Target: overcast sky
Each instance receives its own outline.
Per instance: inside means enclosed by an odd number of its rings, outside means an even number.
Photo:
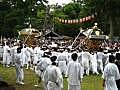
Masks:
[[[58,3],[59,5],[66,4],[70,3],[72,1],[70,0],[48,0],[50,5],[53,4],[54,4]]]

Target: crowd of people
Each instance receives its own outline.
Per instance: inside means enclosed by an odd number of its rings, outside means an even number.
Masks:
[[[62,44],[53,42],[41,44],[39,45],[33,45],[29,46],[21,41],[13,41],[10,43],[6,40],[2,46],[1,51],[0,49],[1,53],[3,67],[10,68],[8,67],[14,66],[16,70],[16,84],[21,85],[25,84],[24,79],[24,72],[23,68],[30,69],[34,71],[39,77],[39,81],[43,81],[45,90],[62,90],[63,86],[63,77],[68,78],[68,90],[81,90],[81,82],[85,75],[95,74],[97,75],[102,74],[103,81],[103,85],[105,88],[105,90],[120,90],[120,43],[118,42],[105,42],[101,44],[99,50],[97,51],[90,51],[86,48],[87,49],[83,49],[79,47],[74,49],[68,44]]]

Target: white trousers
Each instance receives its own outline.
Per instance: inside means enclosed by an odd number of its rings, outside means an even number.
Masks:
[[[3,53],[3,64],[5,64],[9,65],[11,61],[10,54],[8,53]]]
[[[83,67],[83,71],[85,71],[84,74],[87,73],[85,74],[89,75],[90,66],[89,65],[89,61],[83,61],[82,63]]]
[[[70,85],[69,83],[68,90],[81,90],[81,89],[80,85]]]
[[[24,75],[23,68],[22,68],[18,65],[16,65],[15,69],[16,67],[16,81],[17,83],[22,82],[23,78],[24,80]]]
[[[98,64],[99,68],[103,74],[103,64],[102,60],[98,60]]]
[[[58,64],[58,66],[63,74],[67,74],[66,73],[67,68],[66,61],[59,61]]]
[[[60,85],[59,87],[56,83],[49,81],[48,80],[47,89],[48,90],[61,90]]]

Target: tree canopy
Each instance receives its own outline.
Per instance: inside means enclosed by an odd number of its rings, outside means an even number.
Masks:
[[[56,32],[60,34],[74,37],[78,34],[80,27],[87,28],[88,28],[94,25],[93,23],[96,22],[98,22],[99,28],[101,28],[103,30],[104,34],[110,34],[111,38],[114,34],[114,36],[119,36],[120,34],[119,25],[120,27],[120,0],[72,0],[74,1],[70,3],[62,6],[55,4],[57,5],[50,5],[52,6],[47,5],[48,1],[46,0],[2,0],[2,2],[0,2],[0,35],[7,37],[14,38],[18,36],[18,31],[24,28],[26,28],[31,24],[33,28],[38,28],[36,29],[40,30],[44,28],[50,28],[54,26],[55,33]],[[93,14],[95,15],[95,20],[91,22],[86,22],[82,24],[63,24],[59,22],[58,22],[57,18],[68,19],[76,19],[85,17]],[[72,31],[72,35],[71,33]]]

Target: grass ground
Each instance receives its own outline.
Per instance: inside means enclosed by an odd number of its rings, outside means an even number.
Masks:
[[[19,86],[15,84],[16,78],[15,69],[14,67],[10,68],[5,68],[0,65],[0,74],[6,82],[7,82],[11,85],[15,86],[16,88],[16,90],[43,90],[43,85],[42,81],[40,84],[39,82],[39,87],[35,87],[33,86],[37,83],[38,79],[36,75],[35,75],[33,71],[29,70],[24,70],[25,72],[25,81],[24,79],[25,85],[21,86]],[[103,90],[102,86],[102,82],[101,75],[99,76],[95,75],[91,75],[89,76],[85,76],[82,83],[82,90]],[[67,82],[67,81],[68,80],[64,79],[64,89],[62,90],[67,90],[67,84],[68,86]]]

